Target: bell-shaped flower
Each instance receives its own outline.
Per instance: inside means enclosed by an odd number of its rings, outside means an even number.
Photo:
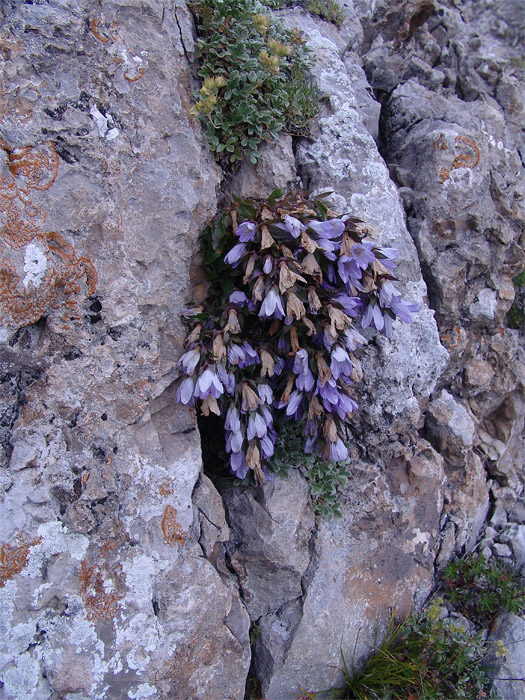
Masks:
[[[236,305],[240,306],[241,308],[248,302],[248,298],[245,293],[239,290],[236,290],[231,293],[229,297],[229,302]]]
[[[241,450],[244,440],[243,434],[240,429],[236,431],[227,432],[226,439],[226,452],[238,452]]]
[[[358,310],[362,307],[362,302],[358,297],[354,297],[344,293],[341,293],[334,295],[333,299],[342,306],[347,314],[352,317],[357,317],[359,314]]]
[[[199,377],[195,385],[194,394],[195,398],[205,399],[210,394],[216,398],[220,397],[224,392],[224,388],[220,380],[215,371],[208,367]]]
[[[297,375],[296,385],[299,390],[309,392],[313,388],[315,381],[313,374],[309,366],[309,357],[306,349],[301,349],[295,355],[293,367],[293,372]]]
[[[230,364],[235,366],[238,365],[242,368],[244,363],[245,355],[243,348],[239,344],[231,343],[227,350],[227,357]]]
[[[345,255],[341,255],[337,261],[337,268],[340,279],[347,285],[352,286],[354,285],[356,281],[360,280],[362,276],[362,270],[354,259]]]
[[[398,298],[402,298],[399,292],[390,280],[385,280],[381,285],[379,291],[379,300],[382,307],[390,307],[393,299]]]
[[[262,453],[263,458],[268,459],[272,457],[274,453],[274,447],[275,439],[269,431],[267,434],[260,439],[261,455]]]
[[[238,243],[230,250],[224,258],[224,262],[234,267],[236,266],[246,251],[246,243]]]
[[[383,313],[379,305],[375,299],[371,299],[368,304],[362,319],[362,327],[366,328],[370,326],[374,327],[378,330],[382,330],[384,326],[384,320]]]
[[[336,381],[332,378],[322,385],[319,380],[317,382],[316,393],[320,396],[325,409],[330,412],[337,406],[340,400],[340,395],[338,390]]]
[[[352,246],[351,251],[352,258],[361,269],[365,269],[374,262],[375,256],[372,251],[374,247],[374,243],[365,241],[363,241]]]
[[[303,393],[295,389],[291,394],[290,398],[286,406],[286,410],[285,412],[288,417],[298,417],[300,408],[303,398]],[[281,405],[278,407],[282,407]]]
[[[398,249],[381,247],[379,248],[375,248],[375,253],[376,257],[380,260],[382,264],[387,270],[392,271],[395,267],[394,260],[398,257],[399,253]]]
[[[217,367],[217,374],[226,392],[230,395],[234,393],[235,387],[235,378],[232,373],[227,371],[223,364],[219,364]]]
[[[177,390],[176,395],[176,401],[183,404],[192,406],[194,403],[193,394],[194,388],[194,384],[193,379],[190,375],[182,381]]]
[[[335,405],[335,409],[337,413],[341,420],[345,420],[347,416],[353,412],[358,409],[357,403],[346,394],[340,391],[337,404]]]
[[[333,377],[337,380],[340,376],[347,377],[351,374],[353,366],[346,350],[342,346],[338,345],[333,350],[331,356],[330,368],[332,372]]]
[[[323,250],[326,258],[334,262],[337,258],[338,245],[331,240],[327,239],[320,239],[318,242],[319,247]]]
[[[333,239],[341,235],[345,229],[345,223],[339,219],[333,219],[326,221],[319,221],[313,220],[308,223],[308,227],[315,231],[320,238]]]
[[[243,350],[245,355],[244,362],[240,367],[246,367],[260,362],[259,356],[257,352],[250,343],[244,341],[242,345]]]
[[[262,402],[270,405],[273,400],[273,392],[269,385],[265,383],[260,383],[257,387],[257,391],[260,398]]]
[[[354,329],[350,328],[345,330],[344,335],[345,343],[348,350],[352,352],[358,348],[364,346],[367,342],[366,338]]]
[[[329,443],[329,450],[330,460],[336,462],[343,461],[348,459],[348,450],[339,436],[336,441]]]
[[[305,230],[307,227],[294,217],[289,215],[285,217],[282,223],[276,224],[276,227],[280,229],[289,233],[293,238],[297,238],[301,233],[301,231]]]
[[[399,300],[393,300],[391,304],[392,309],[398,318],[402,321],[409,324],[413,323],[413,314],[419,310],[419,305],[412,303],[408,303],[399,298]]]
[[[241,242],[245,243],[254,240],[256,231],[256,222],[246,221],[237,226],[235,233],[238,237]]]
[[[188,375],[193,375],[193,374],[201,356],[198,348],[193,348],[182,355],[183,356],[179,359],[178,366]]]
[[[247,429],[247,439],[252,440],[256,437],[261,438],[265,436],[267,432],[267,426],[265,421],[262,415],[258,413],[253,413],[255,414],[249,416],[248,420]]]
[[[245,454],[241,451],[232,454],[230,458],[230,468],[233,473],[240,479],[244,479],[248,471],[248,467]]]
[[[261,317],[266,318],[276,317],[274,318],[282,319],[285,315],[281,297],[276,287],[273,285],[262,302],[258,315]]]
[[[272,271],[273,267],[273,257],[270,255],[266,255],[265,258],[263,266],[263,271],[267,276]]]
[[[238,409],[234,405],[230,405],[226,415],[224,424],[226,429],[235,432],[240,430],[240,418]]]

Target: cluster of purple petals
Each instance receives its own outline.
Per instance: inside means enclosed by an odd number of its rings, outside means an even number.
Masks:
[[[382,247],[364,238],[357,242],[345,236],[345,218],[325,221],[300,220],[290,215],[269,226],[246,220],[236,227],[235,234],[238,240],[224,256],[224,262],[235,271],[240,288],[230,293],[227,307],[217,310],[204,327],[204,336],[194,341],[180,359],[178,365],[184,376],[176,395],[177,402],[191,406],[205,402],[208,410],[220,411],[224,421],[226,446],[232,472],[243,479],[251,468],[268,475],[266,465],[274,454],[276,435],[273,418],[278,411],[285,420],[303,421],[305,428],[305,452],[316,452],[328,460],[343,461],[349,457],[342,435],[344,422],[358,406],[350,394],[356,362],[353,353],[367,342],[354,326],[351,320],[361,317],[361,328],[372,327],[391,338],[394,318],[410,324],[418,306],[404,301],[391,280],[398,251]],[[258,317],[261,323],[279,321],[278,328],[296,327],[296,337],[292,340],[291,332],[274,331],[260,341],[273,348],[271,352],[258,346],[252,338],[244,338],[239,328],[223,322],[228,315]],[[224,336],[223,350],[218,357],[212,342],[218,335]],[[369,283],[371,270],[383,270],[371,292]],[[286,247],[284,254],[271,236],[271,231]]]

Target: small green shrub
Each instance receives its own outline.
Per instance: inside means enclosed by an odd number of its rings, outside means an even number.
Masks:
[[[466,558],[453,560],[444,570],[442,576],[445,594],[452,604],[464,615],[478,625],[489,626],[493,619],[503,610],[519,615],[525,608],[525,588],[521,583],[519,573],[506,563],[499,560],[488,562],[482,554],[469,554]]]
[[[309,121],[318,114],[320,94],[310,74],[311,58],[299,32],[284,29],[264,6],[255,0],[195,0],[190,4],[195,16],[198,36],[197,53],[200,64],[199,74],[202,84],[192,111],[203,123],[210,147],[220,161],[232,164],[248,157],[253,164],[257,161],[259,147],[262,142],[276,139],[281,131],[304,135],[308,130]]]
[[[525,332],[525,269],[517,276],[513,280],[516,291],[516,297],[514,302],[507,314],[506,320],[508,327],[520,330]]]
[[[345,668],[347,687],[339,697],[351,700],[436,700],[496,698],[492,691],[488,691],[489,680],[482,662],[487,650],[481,634],[474,635],[449,618],[441,619],[440,599],[436,599],[428,609],[410,616],[397,626],[392,617],[383,641],[361,671]]]
[[[265,0],[265,4],[272,9],[280,9],[291,6],[300,6],[312,14],[321,18],[338,26],[342,25],[343,17],[342,9],[339,4],[334,0]]]
[[[343,18],[342,10],[338,3],[333,0],[306,0],[306,9],[312,14],[319,16],[320,18],[339,26],[342,24]]]

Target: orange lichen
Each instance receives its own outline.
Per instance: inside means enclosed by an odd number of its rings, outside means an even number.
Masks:
[[[93,34],[97,39],[103,43],[107,43],[110,39],[108,37],[104,37],[99,31],[98,26],[98,20],[96,19],[92,19],[91,22],[91,27]]]
[[[110,576],[108,567],[105,563],[101,565],[95,564],[88,566],[87,561],[82,559],[81,564],[81,570],[79,578],[80,582],[80,594],[86,610],[87,619],[93,622],[105,621],[113,621],[115,615],[120,606],[119,597],[114,589],[114,583]]]
[[[34,546],[42,541],[41,536],[39,538],[23,543],[18,546],[12,546],[6,543],[1,547],[0,554],[0,587],[4,586],[6,582],[22,571],[26,563],[30,547]]]
[[[133,77],[129,77],[127,73],[125,71],[124,74],[124,78],[129,82],[134,82],[138,80],[143,77],[144,73],[144,66],[141,66],[137,75]]]
[[[168,546],[172,547],[177,543],[183,546],[185,541],[182,527],[176,518],[177,514],[177,511],[172,505],[166,506],[162,520],[161,526],[164,537],[164,541]]]
[[[99,19],[91,19],[90,23],[92,32],[96,39],[105,44],[112,44],[117,41],[117,52],[114,47],[108,48],[108,52],[112,55],[112,61],[117,65],[125,66],[123,73],[125,80],[129,82],[135,82],[142,78],[145,70],[142,64],[135,75],[135,66],[133,62],[128,59],[127,52],[126,41],[118,36],[118,26],[114,21],[111,26],[113,32],[108,36],[109,32],[107,29],[103,35],[99,28]]]
[[[32,204],[29,193],[33,190],[44,191],[51,187],[58,173],[58,156],[52,142],[33,148],[27,147],[15,149],[8,148],[4,142],[0,141],[0,156],[4,156],[8,174],[0,174],[0,213],[4,221],[0,228],[0,252],[17,251],[30,243],[35,244],[39,252],[45,260],[38,286],[32,278],[28,284],[23,283],[12,260],[7,257],[0,258],[0,321],[15,329],[36,321],[51,308],[64,307],[63,322],[78,319],[77,298],[81,291],[80,279],[84,279],[87,297],[95,292],[97,280],[96,270],[88,257],[78,257],[73,247],[57,232],[44,232],[38,224],[37,219],[44,223],[46,216],[45,211],[39,206]]]
[[[443,133],[442,132],[438,138],[438,139],[434,140],[433,142],[433,146],[434,150],[447,150],[448,147],[446,143],[445,138]]]
[[[164,497],[171,495],[173,493],[173,489],[171,486],[171,482],[167,481],[165,481],[161,483],[159,490],[159,494]]]
[[[459,342],[461,334],[460,331],[460,327],[454,326],[450,332],[445,334],[440,334],[440,339],[442,343],[450,353],[454,348],[456,348]]]
[[[461,153],[456,156],[449,167],[444,166],[440,168],[439,175],[441,184],[450,178],[450,172],[455,169],[462,168],[467,168],[472,169],[478,165],[481,155],[479,148],[474,141],[462,135],[455,136],[456,149],[462,148],[466,146],[471,149],[474,153]],[[439,145],[440,150],[446,150],[447,146],[442,133],[438,140],[433,142],[434,151],[438,146],[435,145],[440,142],[441,138],[443,137],[442,145]]]

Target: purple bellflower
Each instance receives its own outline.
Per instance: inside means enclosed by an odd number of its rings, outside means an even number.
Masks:
[[[311,391],[315,383],[315,380],[312,372],[309,366],[309,359],[308,352],[304,349],[300,349],[295,355],[293,367],[293,372],[297,375],[296,385],[299,390],[308,392]]]
[[[247,221],[240,224],[237,228],[235,232],[241,242],[246,243],[254,240],[256,231],[256,222]]]
[[[287,232],[294,238],[298,238],[302,231],[306,230],[306,226],[297,219],[289,215],[285,217],[282,223],[276,224],[276,227],[282,230]]]
[[[360,268],[364,270],[375,261],[375,256],[373,252],[374,244],[373,242],[362,241],[362,242],[353,245],[350,251],[353,259]]]
[[[232,247],[232,248],[227,254],[224,258],[225,262],[233,267],[237,265],[242,257],[246,251],[246,244],[241,242]]]
[[[334,239],[341,235],[345,229],[345,223],[339,219],[332,219],[327,221],[319,221],[313,220],[308,223],[308,227],[315,231],[320,238],[329,239]]]
[[[279,319],[283,318],[285,314],[281,297],[276,287],[272,286],[261,305],[258,316],[265,318],[269,318],[274,317]]]

